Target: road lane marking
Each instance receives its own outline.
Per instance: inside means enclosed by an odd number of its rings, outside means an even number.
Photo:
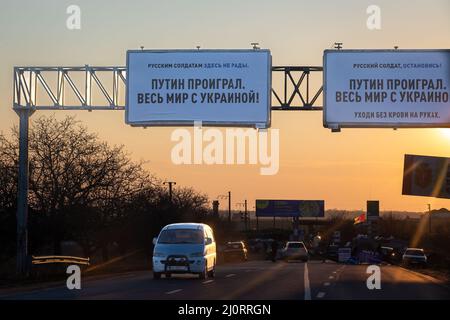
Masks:
[[[311,294],[309,278],[308,269],[308,265],[306,262],[304,265],[304,300],[311,300]]]
[[[201,283],[206,284],[214,282],[214,280],[208,280]]]
[[[229,274],[224,277],[229,278],[234,276],[237,274]]]
[[[178,289],[174,290],[167,292],[165,293],[168,295],[176,293],[182,291],[182,289]]]
[[[335,277],[333,276],[329,276],[329,279],[333,279]]]
[[[330,282],[326,282],[325,281],[324,286],[330,286]]]
[[[325,296],[325,292],[320,292],[317,294],[317,298],[323,298]]]

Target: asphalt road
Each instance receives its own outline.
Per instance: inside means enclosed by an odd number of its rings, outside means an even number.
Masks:
[[[293,262],[249,261],[218,266],[215,279],[199,280],[196,276],[184,275],[174,276],[168,279],[153,280],[151,271],[145,271],[82,279],[82,288],[78,290],[67,290],[65,283],[49,285],[43,288],[25,289],[8,289],[0,290],[0,299],[141,299],[214,300],[238,300],[242,299],[257,300],[273,299],[278,300],[307,300],[348,299],[353,300],[364,299],[450,299],[450,289],[433,278],[395,266],[381,266],[381,289],[368,290],[366,281],[369,276],[366,272],[368,265],[344,265],[331,262],[311,261],[307,263]]]

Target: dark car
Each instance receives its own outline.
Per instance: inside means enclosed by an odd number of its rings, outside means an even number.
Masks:
[[[245,245],[242,241],[238,241],[240,242],[228,242],[223,252],[224,257],[225,261],[235,260],[246,261],[248,257],[247,256],[247,249]]]
[[[380,252],[382,260],[392,264],[394,263],[398,263],[400,261],[401,257],[399,254],[394,248],[384,246],[380,248]]]

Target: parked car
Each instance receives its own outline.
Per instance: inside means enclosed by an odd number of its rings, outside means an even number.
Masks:
[[[308,261],[308,251],[305,246],[303,242],[295,241],[288,241],[282,251],[282,258],[287,261],[288,260],[300,259],[304,262]]]
[[[425,266],[427,263],[427,258],[425,254],[423,249],[417,248],[407,248],[404,253],[402,257],[402,260],[403,264],[408,265],[414,265]]]
[[[154,246],[153,259],[153,275],[154,279],[160,279],[162,274],[168,277],[175,273],[190,273],[197,274],[201,280],[209,276],[214,277],[216,265],[216,244],[211,227],[205,224],[193,223],[178,223],[165,226],[161,231],[158,237],[153,239]]]
[[[240,241],[238,242],[228,242],[223,252],[224,256],[224,259],[227,261],[232,260],[236,260],[247,261],[248,257],[248,252],[244,242]]]

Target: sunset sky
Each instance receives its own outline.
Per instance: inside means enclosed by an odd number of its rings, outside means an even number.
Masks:
[[[77,1],[49,0],[37,1],[7,0],[0,4],[0,131],[8,132],[10,127],[18,123],[18,118],[12,109],[12,78],[14,66],[79,65],[125,65],[126,49],[138,49],[141,45],[148,49],[191,49],[198,45],[205,49],[225,49],[250,48],[250,42],[259,42],[261,47],[271,50],[274,65],[322,65],[323,50],[328,49],[337,41],[343,42],[346,49],[392,48],[396,45],[403,49],[450,49],[450,2],[446,0],[411,1],[401,0],[283,1],[247,0],[207,0],[185,1],[162,0],[122,1]],[[405,129],[396,131],[388,129],[345,129],[340,133],[332,133],[322,126],[322,112],[272,112],[272,128],[280,129],[280,170],[276,176],[263,176],[259,174],[260,165],[173,165],[170,158],[171,150],[175,143],[169,140],[173,128],[133,128],[125,124],[123,111],[72,112],[55,111],[57,118],[73,113],[92,131],[111,144],[123,144],[134,159],[146,161],[146,167],[162,179],[176,180],[177,186],[190,186],[209,195],[211,200],[231,189],[234,204],[247,199],[253,208],[255,198],[306,199],[324,199],[326,209],[364,209],[367,199],[380,199],[380,210],[426,211],[428,202],[433,208],[450,207],[450,200],[421,197],[402,196],[401,191],[404,153],[450,157],[450,129]],[[382,30],[372,31],[366,28],[366,8],[373,3],[381,7]],[[66,29],[66,8],[73,3],[81,7],[81,30]],[[32,118],[53,113],[38,111]],[[222,200],[221,209],[227,208],[226,200]]]

